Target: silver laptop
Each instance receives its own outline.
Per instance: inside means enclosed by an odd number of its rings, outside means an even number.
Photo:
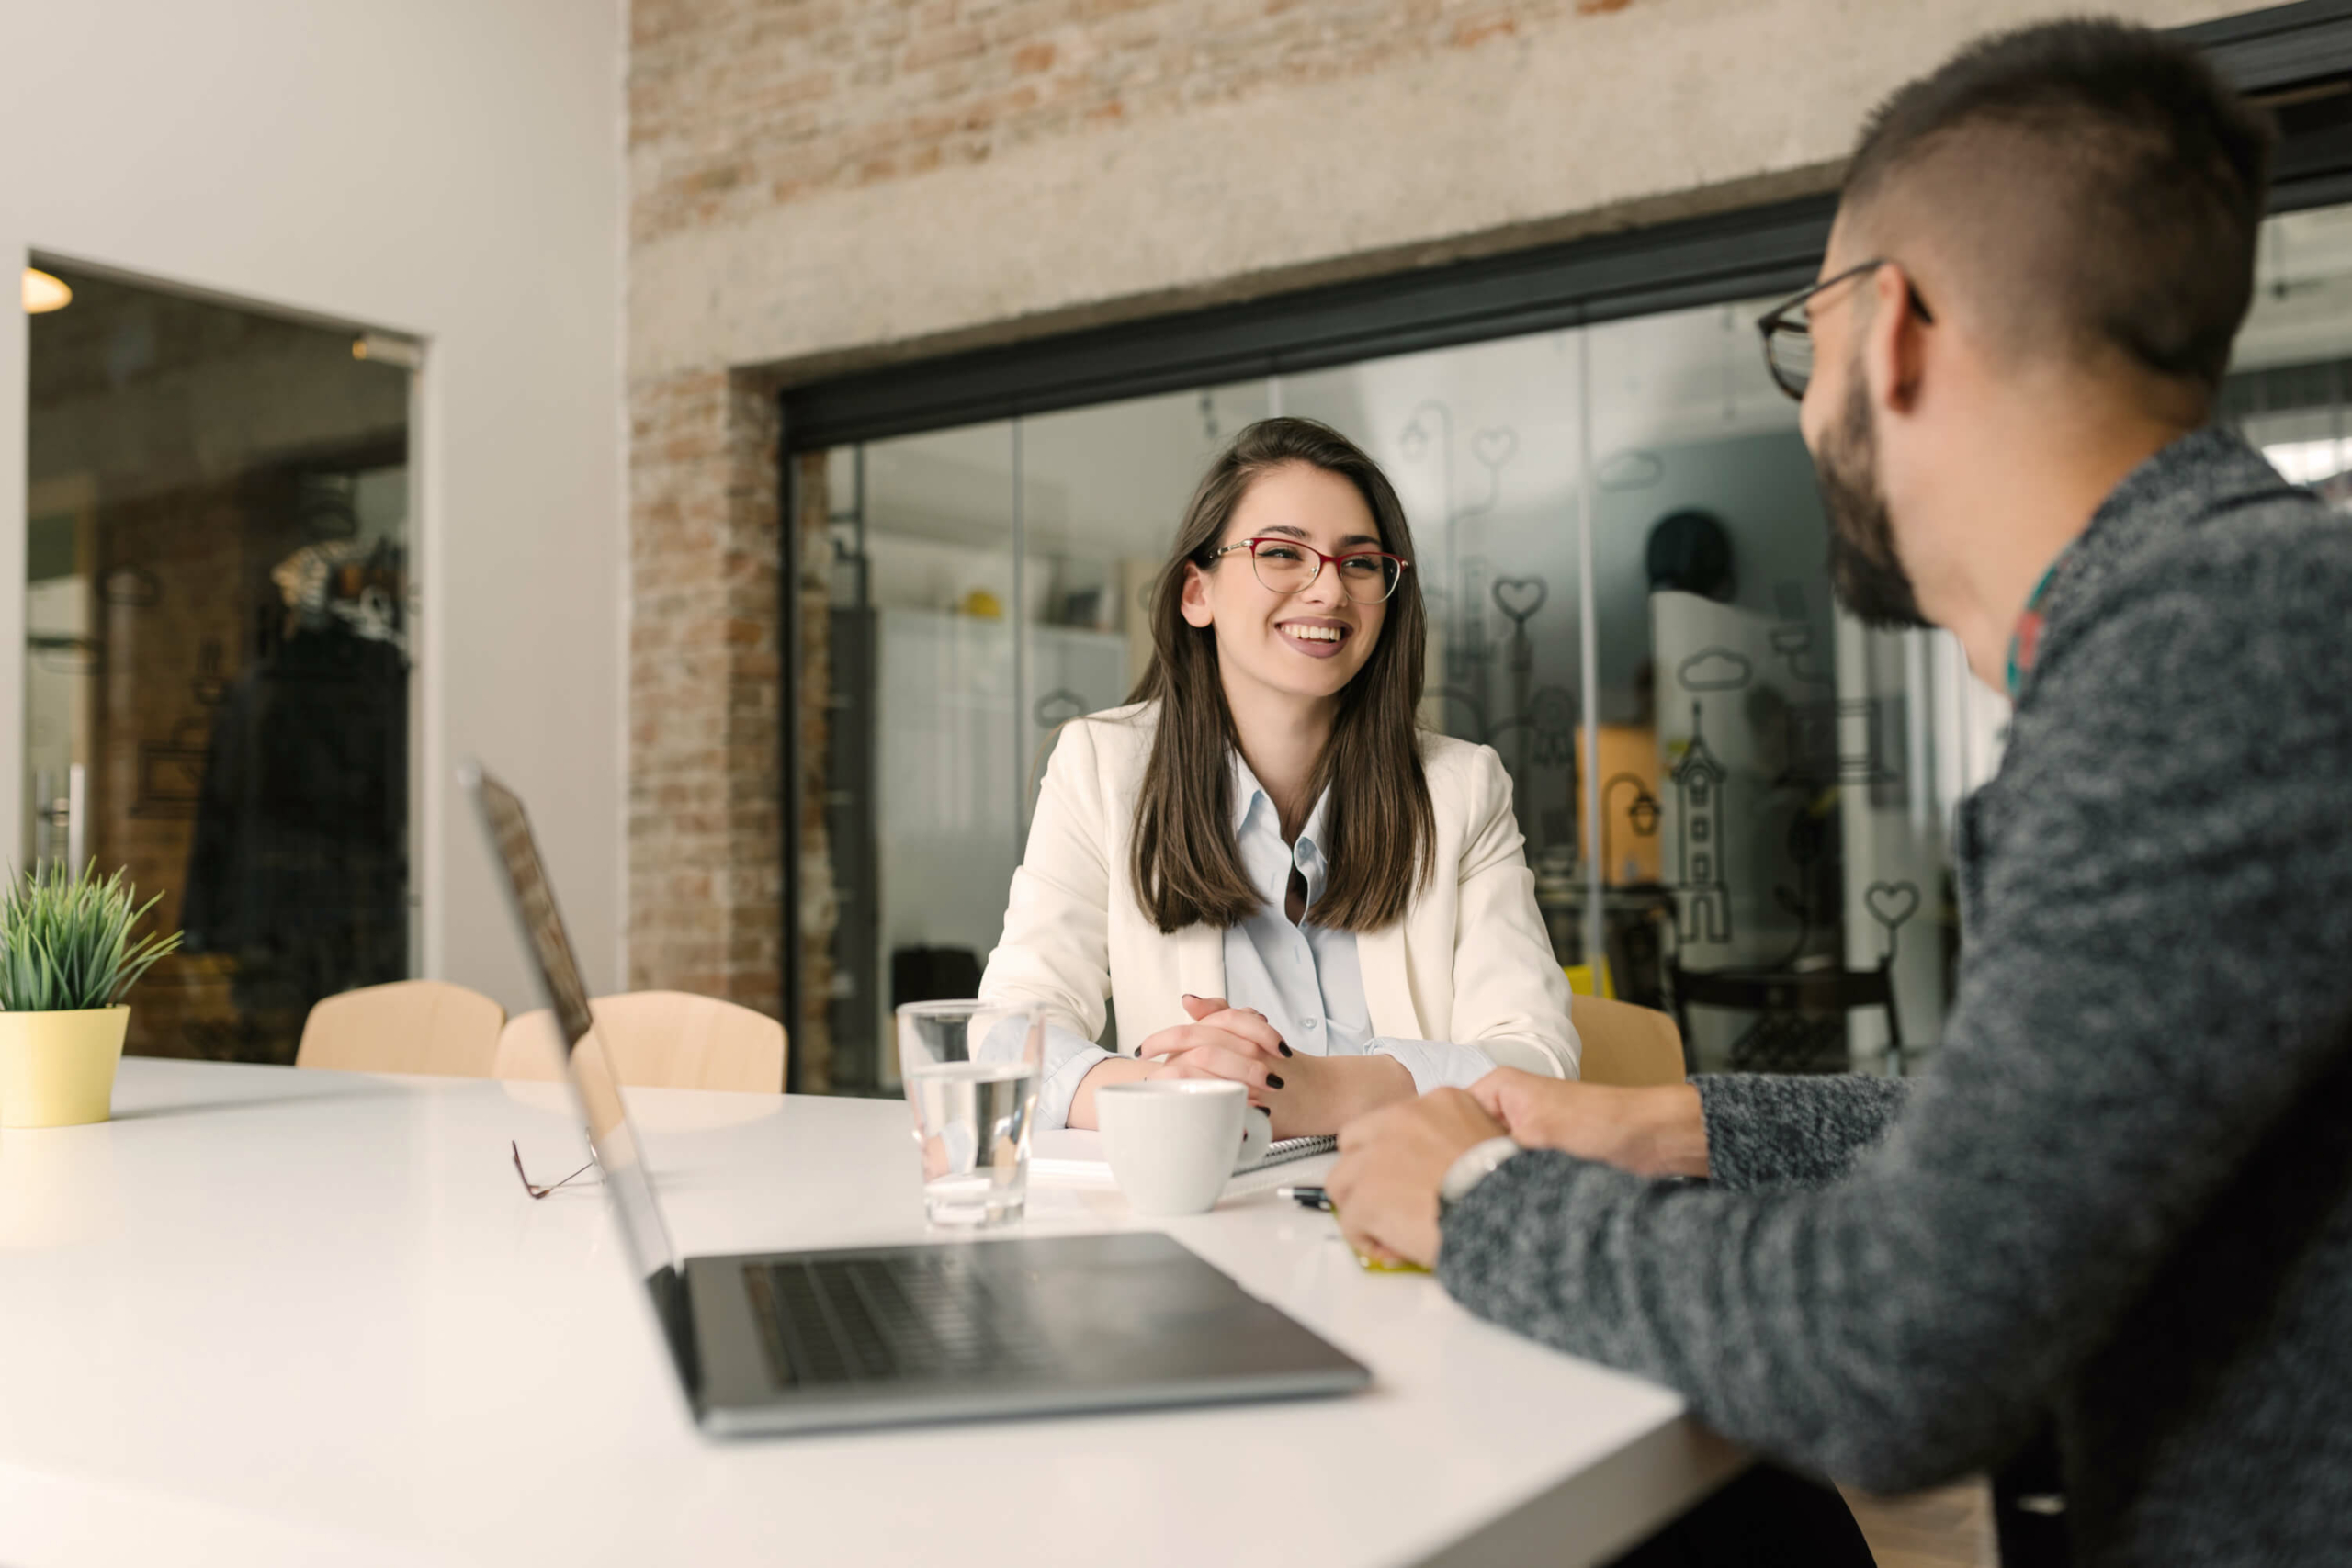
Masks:
[[[1022,1237],[729,1257],[677,1258],[605,1053],[520,800],[478,768],[467,770],[567,1047],[570,1078],[628,1256],[644,1282],[696,1422],[713,1435],[771,1433],[1321,1395],[1356,1391],[1369,1382],[1368,1370],[1160,1233],[1134,1233],[1035,1239]]]

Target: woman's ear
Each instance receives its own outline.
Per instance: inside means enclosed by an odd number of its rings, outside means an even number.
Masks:
[[[1207,597],[1208,585],[1206,575],[1196,562],[1188,561],[1184,567],[1185,578],[1180,599],[1180,608],[1187,623],[1196,628],[1207,628],[1213,622],[1213,612]]]

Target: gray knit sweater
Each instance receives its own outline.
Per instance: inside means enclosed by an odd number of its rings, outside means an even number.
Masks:
[[[2352,530],[2229,434],[2207,430],[2175,443],[2132,473],[2107,501],[2054,579],[2000,775],[1964,805],[1955,848],[1965,945],[1943,1046],[1918,1079],[1702,1077],[1713,1181],[1657,1184],[1549,1151],[1517,1156],[1473,1191],[1445,1222],[1439,1274],[1470,1310],[1558,1347],[1672,1385],[1709,1425],[1771,1457],[1873,1490],[1906,1490],[1995,1464],[2049,1411],[2058,1414],[2078,1563],[2352,1563]]]

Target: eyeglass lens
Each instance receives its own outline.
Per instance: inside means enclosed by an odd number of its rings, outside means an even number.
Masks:
[[[1289,594],[1304,591],[1315,579],[1323,560],[1309,549],[1270,539],[1251,546],[1254,570],[1261,583],[1274,593]],[[1379,603],[1392,594],[1401,571],[1397,560],[1382,553],[1366,552],[1343,557],[1329,564],[1350,599],[1359,603]]]
[[[1766,339],[1767,363],[1777,384],[1792,396],[1802,399],[1807,387],[1814,364],[1814,344],[1808,329],[1802,320],[1778,321]]]

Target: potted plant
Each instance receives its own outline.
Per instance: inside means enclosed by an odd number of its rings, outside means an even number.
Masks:
[[[76,874],[53,862],[36,872],[21,874],[0,896],[0,1127],[61,1126],[106,1121],[130,1015],[121,998],[153,964],[178,948],[180,933],[132,938],[131,931],[161,897],[139,904],[120,871],[101,882],[92,865]]]

